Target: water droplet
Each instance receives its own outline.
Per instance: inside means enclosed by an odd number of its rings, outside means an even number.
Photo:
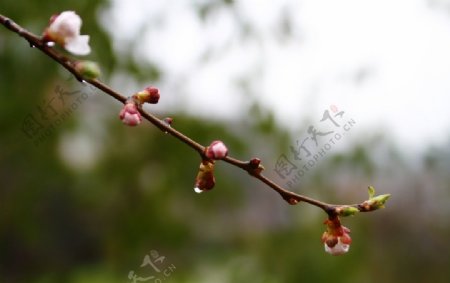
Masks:
[[[46,45],[49,47],[53,47],[55,44],[55,42],[49,41],[50,42],[46,42]]]
[[[173,118],[169,117],[164,118],[163,120],[167,125],[171,126],[171,125],[173,122]]]
[[[299,203],[299,201],[297,199],[293,198],[289,198],[288,202],[290,203],[288,204],[295,205]]]
[[[164,123],[169,127],[171,127],[171,125],[173,121],[173,119],[169,117],[167,117],[163,119],[162,122]],[[169,133],[167,132],[169,131],[165,131],[165,134]]]
[[[196,188],[195,186],[194,191],[199,194],[203,192],[202,190],[197,187]]]

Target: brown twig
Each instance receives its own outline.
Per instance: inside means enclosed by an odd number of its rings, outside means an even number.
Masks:
[[[22,37],[29,42],[30,46],[40,50],[62,66],[75,76],[78,81],[88,83],[94,86],[122,103],[126,102],[127,98],[100,81],[96,79],[89,79],[84,77],[77,72],[74,66],[74,62],[61,54],[55,49],[49,46],[39,37],[28,31],[17,24],[10,19],[0,14],[0,22],[8,29]],[[353,207],[362,212],[370,211],[361,204],[343,205],[336,205],[330,204],[302,195],[289,191],[285,189],[261,173],[261,168],[258,161],[257,167],[250,161],[242,161],[228,156],[223,159],[223,161],[247,171],[250,175],[256,178],[281,195],[282,198],[290,204],[294,205],[300,202],[305,202],[323,209],[329,216],[337,215],[341,207]],[[139,111],[144,118],[162,131],[171,135],[177,139],[198,152],[203,159],[205,159],[204,151],[205,147],[183,134],[152,114],[140,108]]]

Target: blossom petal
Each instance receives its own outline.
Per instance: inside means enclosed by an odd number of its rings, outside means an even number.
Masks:
[[[119,117],[125,125],[132,126],[136,126],[141,123],[142,118],[139,112],[135,103],[133,102],[127,102],[121,110],[119,114]]]
[[[80,30],[82,23],[82,19],[73,11],[65,11],[61,13],[52,17],[49,25],[46,29],[44,33],[43,37],[45,41],[52,41],[57,43],[63,46],[68,51],[76,55],[85,55],[89,54],[91,50],[89,44],[89,36],[85,35],[80,35]]]
[[[65,45],[65,49],[70,52],[76,55],[88,55],[91,51],[91,49],[89,45],[89,36],[87,35],[81,35],[79,36],[66,38]]]
[[[338,238],[338,243],[332,247],[329,247],[326,242],[324,245],[325,249],[325,251],[328,253],[332,255],[341,255],[347,253],[349,250],[350,246],[351,245],[342,243],[340,238]]]
[[[125,113],[123,118],[122,120],[124,124],[131,126],[135,126],[139,124],[140,124],[141,120],[140,116],[137,114],[135,114]]]
[[[81,18],[73,11],[65,11],[58,15],[53,22],[49,25],[49,30],[52,34],[56,34],[61,37],[65,38],[70,37],[75,37],[79,35],[82,22]]]

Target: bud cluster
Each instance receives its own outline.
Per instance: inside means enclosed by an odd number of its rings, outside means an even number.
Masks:
[[[211,190],[215,184],[214,170],[215,160],[219,160],[225,158],[228,153],[228,149],[224,143],[219,140],[215,140],[210,145],[205,148],[204,153],[205,157],[200,164],[199,169],[195,181],[195,186],[194,191],[198,193]]]
[[[120,112],[119,117],[125,125],[131,126],[135,126],[141,123],[142,118],[138,108],[145,103],[155,104],[159,102],[160,96],[160,92],[158,88],[150,86],[132,95],[126,102],[124,106]],[[172,119],[170,117],[170,123],[172,123]]]

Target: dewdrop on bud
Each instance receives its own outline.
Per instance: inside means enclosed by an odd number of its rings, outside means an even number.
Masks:
[[[228,150],[226,146],[222,141],[218,140],[214,141],[205,149],[205,156],[210,159],[217,160],[222,159],[226,157],[228,153]]]
[[[200,164],[198,173],[195,180],[195,184],[194,191],[197,193],[202,193],[202,192],[211,190],[214,186],[215,185],[214,168],[214,162],[208,161],[203,160]]]
[[[169,117],[167,117],[162,120],[167,126],[171,127],[171,126],[173,122],[173,118]],[[165,134],[169,133],[167,132],[169,131],[164,131]]]
[[[171,126],[173,122],[173,118],[169,117],[167,117],[162,120],[169,126]]]

